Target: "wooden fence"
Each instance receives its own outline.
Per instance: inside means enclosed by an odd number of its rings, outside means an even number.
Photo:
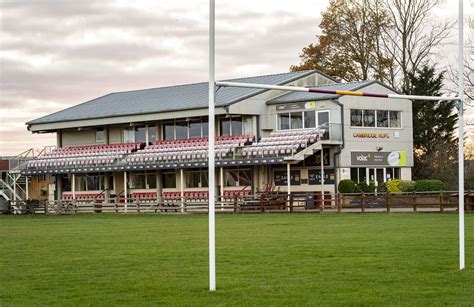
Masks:
[[[253,212],[338,212],[385,212],[429,211],[433,212],[458,211],[458,194],[454,192],[439,192],[437,193],[391,193],[333,194],[325,193],[323,200],[320,193],[297,193],[289,195],[282,193],[262,193],[257,195],[222,197],[216,197],[216,212],[238,213]],[[57,201],[19,202],[11,202],[11,213],[60,214],[93,213],[204,213],[208,211],[208,199],[204,197],[170,197],[161,200],[131,201],[127,203],[115,202],[66,200]],[[466,212],[472,212],[474,207],[474,192],[467,192],[465,196],[465,208]]]

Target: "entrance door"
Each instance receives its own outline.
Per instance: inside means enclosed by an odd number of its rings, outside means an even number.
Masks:
[[[371,181],[374,181],[376,184],[376,186],[380,186],[384,184],[385,180],[385,168],[367,168],[368,175],[366,180],[367,180],[366,184],[370,184]]]

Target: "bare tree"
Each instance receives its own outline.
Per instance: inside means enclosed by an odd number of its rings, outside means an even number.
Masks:
[[[464,62],[464,89],[465,103],[469,106],[474,107],[474,39],[470,38],[468,42],[465,47]],[[458,77],[458,72],[459,72],[457,64],[452,64],[449,69],[448,79],[453,86],[447,90],[450,92],[457,93],[457,89],[456,86],[459,82]]]
[[[449,21],[441,22],[436,22],[430,19],[430,13],[433,8],[439,4],[440,0],[384,0],[384,6],[390,15],[392,23],[391,27],[385,28],[383,41],[386,57],[391,58],[395,63],[391,72],[391,76],[385,80],[391,84],[394,88],[401,89],[410,87],[408,75],[414,73],[422,66],[430,64],[435,54],[435,49],[445,43],[451,29],[454,23]]]

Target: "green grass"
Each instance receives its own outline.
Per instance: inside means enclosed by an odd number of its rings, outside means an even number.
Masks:
[[[461,273],[458,269],[457,215],[451,214],[263,214],[217,215],[217,293],[208,293],[207,215],[106,215],[44,216],[0,216],[0,306],[17,305],[291,305],[319,304],[344,305],[426,305],[430,304],[473,305],[474,298],[474,215],[466,215],[466,235],[467,269]]]

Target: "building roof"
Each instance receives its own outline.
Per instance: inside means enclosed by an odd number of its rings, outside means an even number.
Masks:
[[[334,99],[340,97],[340,95],[330,94],[315,93],[303,92],[290,92],[286,94],[275,98],[267,102],[267,104],[277,104],[293,102],[298,102],[320,100]],[[355,91],[374,83],[379,83],[376,81],[357,81],[359,82],[341,83],[337,83],[325,85],[314,87],[315,88],[319,88],[333,90],[342,90]]]
[[[194,109],[208,108],[208,82],[189,84],[155,88],[111,93],[74,106],[25,123],[30,125],[89,119],[93,119],[128,115],[132,115],[156,113]],[[250,77],[227,80],[225,81],[230,81],[248,83],[257,83],[273,85],[280,85],[288,83],[309,75],[320,72],[313,70],[307,71],[293,72],[269,75]],[[218,90],[216,94],[216,107],[223,107],[256,95],[265,91],[260,89],[224,87]]]

